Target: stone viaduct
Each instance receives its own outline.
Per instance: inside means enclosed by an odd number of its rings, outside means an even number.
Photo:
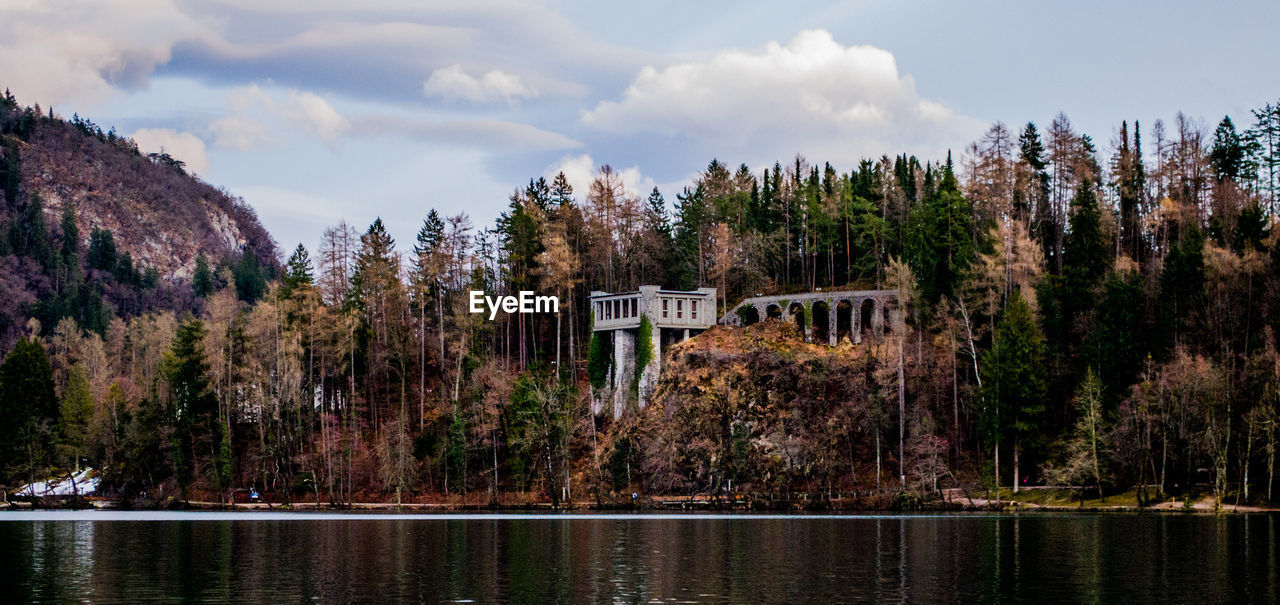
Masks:
[[[612,412],[615,418],[621,417],[633,392],[642,409],[660,376],[662,350],[666,346],[689,338],[716,324],[716,289],[706,288],[690,291],[664,290],[657,286],[640,286],[637,291],[618,293],[594,291],[590,293],[593,332],[610,337],[613,351],[610,376]],[[747,326],[770,317],[795,322],[808,342],[826,342],[833,347],[844,340],[861,344],[865,335],[880,335],[899,318],[894,290],[842,290],[747,298],[718,320],[722,325]],[[592,412],[603,413],[608,393],[592,393]],[[636,345],[647,342],[650,348],[638,376],[636,365],[642,356]]]
[[[870,334],[881,335],[895,321],[900,310],[896,304],[896,292],[892,290],[841,290],[827,292],[823,291],[788,295],[762,296],[745,299],[721,318],[720,323],[724,325],[747,326],[768,318],[795,322],[808,342],[825,342],[833,347],[847,338],[854,344],[861,343],[864,335]]]

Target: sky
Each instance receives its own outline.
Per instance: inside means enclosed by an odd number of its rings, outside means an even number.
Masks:
[[[26,104],[38,103],[64,117],[79,114],[134,138],[144,151],[166,150],[205,180],[247,200],[286,253],[300,242],[314,251],[324,229],[342,220],[362,230],[379,215],[405,250],[430,208],[449,216],[466,212],[477,227],[490,227],[516,188],[563,170],[580,195],[601,164],[611,165],[638,196],[657,186],[670,203],[711,159],[760,170],[799,155],[849,170],[862,158],[907,152],[929,160],[960,152],[997,119],[1016,129],[1030,120],[1044,127],[1060,111],[1108,155],[1121,120],[1171,121],[1179,110],[1211,129],[1225,114],[1247,126],[1251,109],[1280,100],[1280,43],[1271,30],[1280,17],[1280,2],[1231,2],[1208,8],[1200,3],[1077,2],[1067,3],[849,0],[792,5],[776,2],[433,1],[411,0],[0,0],[0,83]]]

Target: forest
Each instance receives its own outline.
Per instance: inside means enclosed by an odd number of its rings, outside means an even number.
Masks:
[[[54,286],[1,318],[16,336],[0,366],[0,483],[11,486],[88,465],[98,470],[101,490],[142,506],[177,500],[224,501],[251,487],[280,502],[440,502],[509,505],[531,502],[630,502],[631,493],[786,498],[867,490],[932,498],[944,487],[1066,485],[1113,493],[1136,489],[1140,503],[1192,492],[1259,504],[1271,502],[1280,416],[1280,233],[1273,229],[1280,176],[1280,104],[1208,125],[1180,113],[1170,122],[1121,121],[1102,145],[1057,114],[1045,126],[993,124],[978,141],[938,159],[891,154],[840,167],[798,155],[762,168],[712,161],[670,201],[658,189],[636,196],[611,167],[602,165],[587,191],[575,191],[563,174],[534,178],[511,192],[508,208],[492,226],[476,226],[467,215],[427,210],[414,242],[395,242],[380,218],[363,229],[341,223],[326,229],[316,251],[299,244],[279,260],[253,251],[201,256],[190,277],[162,278],[129,260],[106,229],[80,234],[70,205],[57,221],[11,165],[25,152],[22,129],[61,119],[10,101],[0,115],[5,190],[0,275],[38,275]],[[805,343],[794,327],[774,320],[746,328],[718,327],[664,352],[663,374],[650,405],[615,418],[590,414],[590,401],[608,387],[611,348],[591,331],[589,291],[626,292],[646,283],[677,289],[717,287],[721,314],[745,297],[829,289],[896,289],[903,313],[885,334],[857,345]],[[469,291],[498,296],[529,290],[560,297],[559,314],[470,314]],[[148,160],[181,173],[173,157]],[[86,138],[105,136],[77,117]],[[151,301],[157,287],[182,293]]]

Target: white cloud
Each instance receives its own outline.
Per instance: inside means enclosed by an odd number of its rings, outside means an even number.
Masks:
[[[602,102],[581,115],[581,123],[606,133],[641,134],[655,132],[668,137],[681,136],[711,144],[718,152],[755,153],[765,159],[796,152],[821,152],[834,159],[856,159],[857,154],[879,154],[892,147],[886,141],[917,146],[956,140],[954,130],[971,128],[971,123],[940,104],[920,97],[910,76],[900,74],[893,54],[872,46],[843,46],[824,29],[800,32],[785,46],[773,41],[758,51],[725,50],[704,61],[677,64],[665,68],[643,67],[619,100]]]
[[[574,194],[579,200],[583,199],[590,190],[590,184],[597,177],[600,167],[589,154],[566,155],[549,166],[542,173],[549,181],[562,171],[574,190]],[[623,169],[614,169],[621,179],[625,192],[629,195],[643,198],[648,196],[656,182],[650,177],[644,175],[637,165]]]
[[[215,147],[240,151],[245,151],[259,148],[270,141],[265,127],[258,121],[245,115],[231,114],[214,121],[209,127]]]
[[[210,165],[207,155],[204,141],[190,132],[179,132],[168,128],[150,129],[143,128],[129,135],[138,145],[140,150],[145,153],[155,153],[164,152],[175,158],[184,162],[188,171],[202,175],[207,174]]]
[[[519,76],[494,69],[478,77],[467,74],[460,65],[455,65],[435,70],[423,85],[423,94],[429,97],[438,97],[445,101],[466,101],[476,103],[490,103],[500,101],[513,105],[524,99],[538,97],[538,91],[524,83]]]
[[[90,103],[102,101],[117,88],[141,88],[156,67],[170,61],[173,44],[180,40],[203,35],[205,27],[181,11],[170,0],[13,0],[0,6],[0,72],[6,85],[24,102],[57,103],[77,102]]]
[[[271,140],[264,125],[252,115],[284,118],[305,132],[332,144],[350,129],[350,121],[323,98],[313,93],[294,89],[288,90],[283,101],[279,101],[256,84],[231,89],[227,94],[228,104],[233,112],[211,123],[210,130],[215,138],[215,146],[226,148],[244,150],[256,148]]]
[[[310,92],[290,91],[287,104],[284,113],[307,132],[330,143],[334,141],[350,127],[349,121],[335,110],[326,100]]]

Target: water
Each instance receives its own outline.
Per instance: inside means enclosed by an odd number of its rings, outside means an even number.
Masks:
[[[0,600],[19,602],[423,602],[905,602],[1044,602],[1161,603],[1275,602],[1279,594],[1278,516],[1113,515],[762,516],[750,515],[433,515],[217,513],[7,512],[0,513]]]

